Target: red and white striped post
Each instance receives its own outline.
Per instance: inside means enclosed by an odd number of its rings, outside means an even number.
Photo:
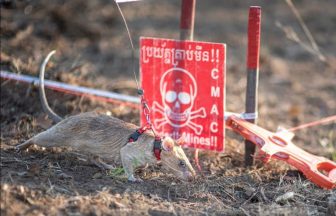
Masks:
[[[195,10],[196,0],[182,0],[181,10],[180,27],[180,40],[193,40],[194,26],[195,14]]]
[[[247,60],[247,75],[246,98],[246,113],[258,113],[258,88],[259,72],[260,38],[261,16],[261,8],[258,6],[251,6],[249,10],[248,29],[248,37]],[[245,139],[245,166],[249,166],[253,165],[255,149],[255,145],[251,142]],[[253,123],[257,123],[256,119],[252,119],[247,121],[249,121]]]

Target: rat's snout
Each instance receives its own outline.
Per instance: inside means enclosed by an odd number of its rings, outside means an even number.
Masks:
[[[162,162],[163,167],[168,171],[173,174],[181,180],[184,181],[191,181],[195,179],[195,172],[188,161],[180,160],[177,161],[176,159],[172,160],[167,160],[167,158],[165,158]]]
[[[195,173],[194,173],[187,171],[185,174],[185,180],[190,182],[194,180],[195,180]]]
[[[186,161],[186,165],[187,166],[183,167],[182,171],[183,169],[182,174],[183,172],[182,180],[186,181],[190,181],[188,182],[195,180],[196,174],[193,168],[189,162],[190,161]]]
[[[190,181],[195,180],[196,176],[196,172],[195,171],[189,162],[188,170],[185,171],[185,175],[187,180]]]
[[[192,181],[195,177],[196,174],[193,168],[185,154],[183,150],[180,146],[174,146],[174,148],[170,151],[163,151],[161,154],[162,165],[173,174],[181,180],[186,181]]]

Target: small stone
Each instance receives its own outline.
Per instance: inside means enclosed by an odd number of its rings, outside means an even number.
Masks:
[[[20,185],[22,186],[19,186],[19,190],[21,194],[24,194],[25,190],[24,186]]]
[[[293,192],[288,192],[284,194],[277,197],[275,200],[276,203],[282,204],[294,199],[295,193]]]
[[[92,177],[93,179],[97,179],[102,178],[102,174],[99,172],[97,173],[95,173]]]
[[[9,185],[8,184],[4,184],[3,186],[3,190],[6,191],[9,189]]]
[[[250,197],[255,193],[256,189],[251,187],[244,187],[245,191],[245,194],[249,197]]]
[[[61,179],[73,179],[73,176],[69,175],[65,173],[60,173],[59,176]]]
[[[125,208],[126,206],[125,205],[121,203],[116,201],[112,201],[111,204],[113,207],[118,208]]]

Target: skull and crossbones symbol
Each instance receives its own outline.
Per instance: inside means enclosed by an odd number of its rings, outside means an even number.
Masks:
[[[195,78],[186,70],[181,68],[171,68],[164,73],[160,81],[160,92],[162,100],[162,105],[156,101],[153,102],[153,111],[160,113],[163,117],[154,121],[155,128],[161,128],[163,125],[168,124],[175,128],[188,127],[194,131],[198,135],[200,135],[203,129],[203,126],[195,123],[191,120],[198,118],[206,118],[206,112],[204,106],[198,109],[193,111],[192,109],[194,105],[195,100],[197,93],[197,86]]]

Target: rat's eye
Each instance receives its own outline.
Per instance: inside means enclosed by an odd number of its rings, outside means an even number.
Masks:
[[[186,166],[185,162],[181,160],[179,163],[180,166],[182,167],[186,167]]]

